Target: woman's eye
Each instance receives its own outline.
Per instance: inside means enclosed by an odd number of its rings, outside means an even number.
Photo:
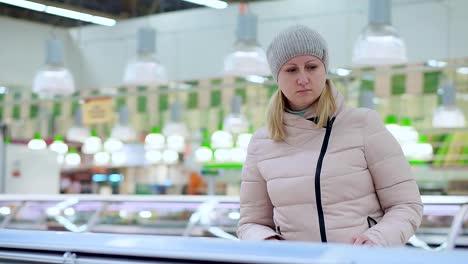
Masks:
[[[294,72],[297,70],[294,68],[290,68],[285,70],[287,71],[285,72],[291,72],[289,73]]]
[[[317,68],[317,66],[313,65],[315,66],[307,66],[306,68],[309,70],[313,70]]]

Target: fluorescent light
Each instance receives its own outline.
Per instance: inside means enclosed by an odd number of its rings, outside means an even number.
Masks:
[[[223,9],[227,7],[228,5],[226,2],[217,0],[184,0],[184,1],[200,5],[203,5],[212,8],[219,9]]]
[[[92,15],[80,12],[70,10],[56,7],[52,6],[47,6],[46,10],[45,11],[46,13],[64,17],[83,21],[88,22],[90,22],[92,18]]]
[[[92,16],[91,21],[89,22],[96,24],[107,26],[114,26],[116,24],[116,20],[99,16]]]
[[[45,5],[29,1],[19,0],[0,0],[1,3],[3,3],[32,10],[42,12],[44,12],[47,6]]]
[[[3,3],[36,11],[43,12],[50,14],[64,17],[77,20],[88,22],[100,25],[109,26],[113,26],[116,24],[116,20],[99,16],[95,16],[90,14],[52,6],[48,6],[43,4],[36,3],[31,1],[19,0],[0,0],[0,3]]]

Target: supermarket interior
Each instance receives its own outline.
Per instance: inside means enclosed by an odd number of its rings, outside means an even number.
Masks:
[[[468,257],[468,60],[468,0],[231,0],[227,1],[211,0],[0,0],[0,69],[0,263],[376,263],[442,263],[464,263]],[[240,241],[237,233],[243,200],[241,191],[244,163],[251,156],[249,145],[255,132],[266,126],[270,100],[280,88],[268,65],[267,47],[280,31],[296,24],[308,26],[321,34],[328,45],[329,58],[327,76],[348,106],[373,109],[400,146],[418,186],[424,208],[421,225],[403,247],[388,248],[286,241]],[[284,197],[292,197],[295,191],[284,187]],[[310,186],[310,195],[314,197],[314,186]]]

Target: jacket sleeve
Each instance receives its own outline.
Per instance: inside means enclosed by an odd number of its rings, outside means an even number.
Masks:
[[[247,151],[247,157],[242,170],[242,177],[240,193],[240,219],[237,231],[238,237],[243,240],[263,240],[267,238],[276,236],[278,234],[274,231],[273,214],[273,207],[268,194],[266,183],[264,179],[257,168],[257,163],[255,155],[255,146],[258,140],[255,135],[252,138]]]
[[[364,233],[375,243],[382,246],[396,246],[403,245],[413,235],[420,224],[422,219],[423,207],[418,187],[408,162],[404,155],[398,142],[385,127],[377,112],[370,110],[367,114],[367,124],[365,131],[364,150],[368,168],[371,174],[375,188],[381,207],[384,212],[383,218],[376,225],[369,229]]]

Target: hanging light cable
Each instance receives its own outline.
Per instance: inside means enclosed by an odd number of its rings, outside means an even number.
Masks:
[[[57,95],[61,95],[65,96],[70,95],[75,91],[75,86],[73,77],[70,71],[64,66],[63,59],[63,43],[57,39],[49,39],[46,43],[46,55],[45,66],[40,70],[36,74],[33,81],[33,85],[32,89],[34,93],[36,93],[43,98],[51,98]]]
[[[138,86],[155,86],[167,83],[168,81],[165,67],[158,61],[154,54],[156,49],[155,46],[156,34],[155,29],[148,27],[138,29],[138,37],[137,58],[127,64],[124,75],[123,81],[125,85]]]
[[[404,41],[399,35],[397,29],[391,25],[391,4],[390,0],[369,0],[369,9],[368,24],[361,33],[355,43],[354,48],[352,62],[357,65],[381,65],[402,64],[407,62],[406,47]]]
[[[257,75],[264,76],[270,74],[265,52],[257,43],[257,16],[249,12],[245,3],[240,3],[239,8],[239,14],[237,23],[236,38],[236,42],[234,46],[234,51],[226,56],[224,60],[224,75],[244,76]]]

